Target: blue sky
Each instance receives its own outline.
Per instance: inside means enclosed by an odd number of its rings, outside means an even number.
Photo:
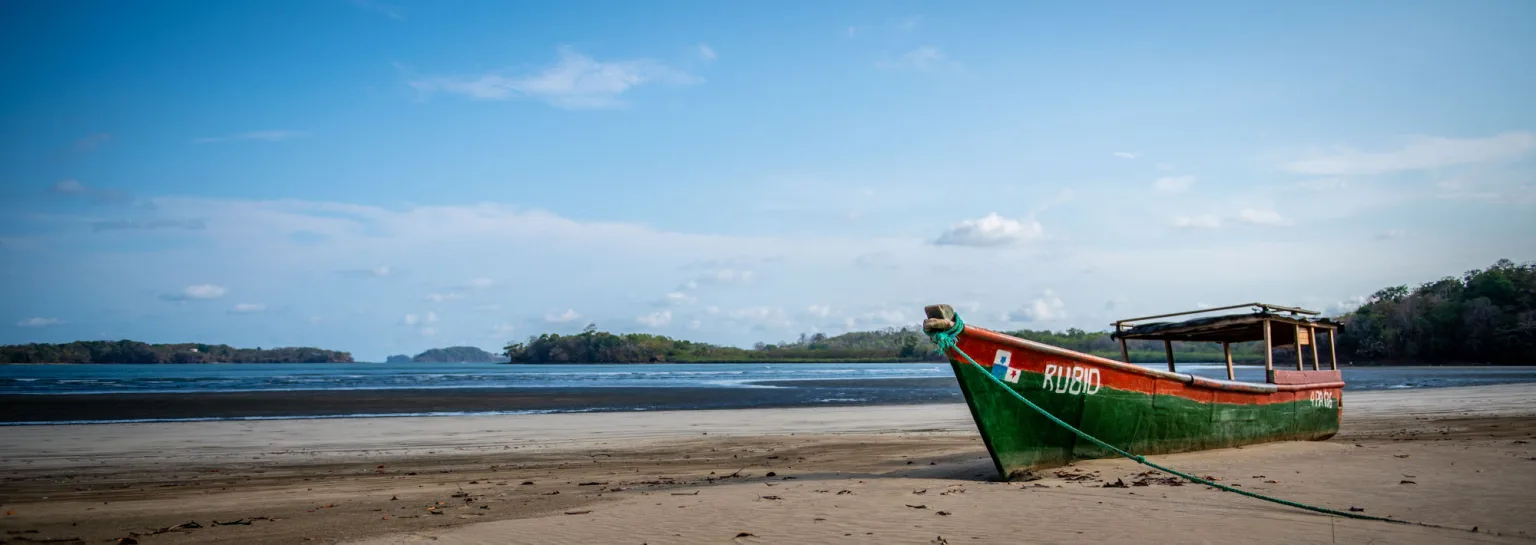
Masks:
[[[1339,310],[1386,284],[1415,284],[1507,259],[1536,260],[1536,57],[1536,5],[1529,2],[1219,2],[947,3],[455,2],[309,0],[258,2],[31,2],[0,5],[0,210],[0,343],[107,339],[328,347],[369,359],[461,343],[492,349],[532,334],[576,331],[586,324],[739,345],[842,331],[918,324],[923,304],[949,301],[978,326],[1101,329],[1114,318],[1255,300]]]

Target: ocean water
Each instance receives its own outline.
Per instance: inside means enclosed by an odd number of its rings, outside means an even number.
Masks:
[[[40,424],[408,416],[750,408],[761,407],[853,406],[963,402],[948,364],[713,364],[555,365],[364,363],[360,364],[0,365],[0,395],[16,396],[8,410],[0,414],[0,426]],[[1536,367],[1345,367],[1346,390],[1406,389],[1536,382]],[[329,391],[385,394],[351,404],[309,402],[340,397],[284,397],[279,406],[254,407],[223,398],[203,403],[196,394],[249,392],[294,393]],[[511,392],[521,400],[508,407],[464,402],[463,398],[487,398],[486,390]],[[1222,364],[1181,364],[1178,371],[1216,378],[1226,378]],[[1238,380],[1263,382],[1263,368],[1238,367]],[[427,397],[443,399],[423,405],[410,400],[434,392],[453,394],[452,390],[464,390],[457,400],[434,394]],[[131,401],[138,394],[156,397],[149,405]],[[101,403],[93,404],[92,394],[118,394]],[[36,402],[46,401],[47,409],[35,409]],[[577,404],[560,401],[579,395]],[[168,398],[159,394],[191,394]]]
[[[0,394],[38,395],[346,390],[492,388],[632,388],[661,387],[748,388],[794,388],[780,381],[855,381],[871,387],[886,379],[952,378],[948,363],[865,364],[701,364],[519,365],[476,363],[404,364],[356,363],[350,364],[143,364],[0,365]],[[1345,367],[1343,373],[1347,390],[1403,389],[1536,382],[1536,366],[1458,367]],[[1179,364],[1178,371],[1225,379],[1225,367],[1220,364]],[[1238,366],[1237,380],[1264,382],[1263,368]]]

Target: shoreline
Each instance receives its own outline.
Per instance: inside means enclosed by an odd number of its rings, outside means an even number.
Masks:
[[[535,387],[266,391],[174,393],[0,394],[0,426],[41,425],[48,423],[114,423],[126,421],[166,421],[343,418],[350,416],[384,417],[421,415],[446,416],[505,413],[640,412],[687,410],[898,405],[956,402],[962,399],[953,377],[852,380],[760,381],[755,387]]]

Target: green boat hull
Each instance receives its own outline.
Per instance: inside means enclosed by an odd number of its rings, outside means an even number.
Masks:
[[[1058,391],[1060,378],[1027,369],[1013,369],[1010,382],[999,380],[985,368],[965,361],[950,361],[964,396],[1001,477],[1010,481],[1033,470],[1063,465],[1074,460],[1110,457],[1115,454],[1078,437],[1013,397],[1007,390],[1011,389],[1056,417],[1105,442],[1138,455],[1159,454],[1223,448],[1274,441],[1327,439],[1337,433],[1341,406],[1335,392],[1324,404],[1319,396],[1295,391],[1257,392],[1205,392],[1184,382],[1164,378],[1136,381],[1132,386],[1116,388],[1112,379],[1096,386],[1091,395]]]

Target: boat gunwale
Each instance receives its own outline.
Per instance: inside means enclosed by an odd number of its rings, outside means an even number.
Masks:
[[[1171,380],[1198,387],[1251,394],[1268,394],[1278,392],[1291,392],[1305,390],[1343,388],[1345,383],[1341,381],[1286,385],[1212,379],[1189,374],[1158,370],[1036,342],[980,327],[966,324],[960,335],[971,334],[983,340],[1073,359],[1135,374]]]

